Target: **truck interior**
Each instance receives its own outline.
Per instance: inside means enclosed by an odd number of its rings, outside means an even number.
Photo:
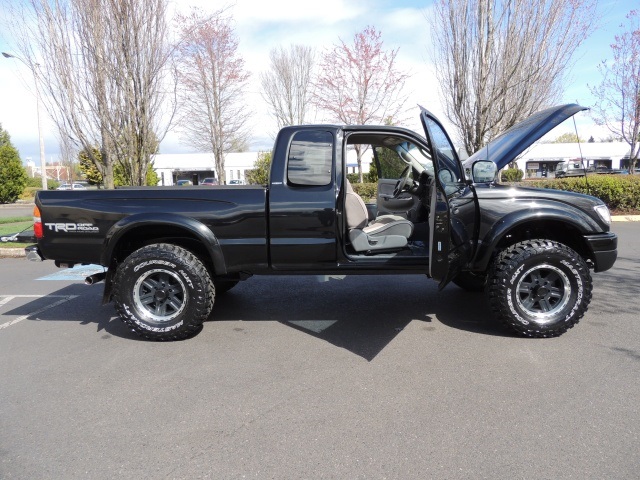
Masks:
[[[348,135],[345,148],[350,149],[357,145],[364,151],[364,155],[372,155],[372,168],[376,168],[378,175],[376,198],[363,199],[355,192],[351,183],[345,178],[343,183],[346,238],[345,250],[348,256],[355,259],[362,257],[378,257],[411,256],[428,257],[429,253],[429,207],[434,171],[432,157],[425,147],[406,137],[386,132],[358,132]]]

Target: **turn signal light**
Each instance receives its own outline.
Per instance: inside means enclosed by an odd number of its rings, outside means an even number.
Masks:
[[[39,208],[35,205],[33,211],[34,229],[34,233],[36,238],[38,239],[43,238],[43,226],[41,218],[41,214]]]

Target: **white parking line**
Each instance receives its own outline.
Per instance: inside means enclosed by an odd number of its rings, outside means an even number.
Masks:
[[[0,301],[0,306],[2,306],[6,304],[10,301],[16,297],[14,296],[7,296],[1,300]]]
[[[8,295],[10,296],[0,295],[0,306],[5,305],[13,299],[18,298],[60,298],[53,303],[39,309],[0,325],[0,330],[16,324],[34,315],[37,315],[51,308],[53,308],[78,297],[78,295]]]

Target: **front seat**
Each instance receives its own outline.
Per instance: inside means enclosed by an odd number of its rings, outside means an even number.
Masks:
[[[356,252],[364,252],[386,250],[398,250],[406,247],[414,227],[410,221],[398,215],[382,215],[369,223],[366,205],[360,196],[356,193],[347,179],[346,186],[345,213],[351,244]]]

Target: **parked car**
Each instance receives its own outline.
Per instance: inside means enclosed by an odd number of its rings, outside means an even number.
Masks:
[[[188,186],[192,185],[192,182],[189,180],[178,180],[176,184],[178,186]]]
[[[212,177],[207,177],[200,182],[200,185],[213,186],[218,185],[219,183],[217,179]]]
[[[74,184],[67,183],[63,183],[56,189],[59,190],[86,190],[86,188],[83,184],[79,183],[72,183]]]
[[[230,185],[244,185],[244,181],[235,179],[237,180],[231,180],[227,183]]]

